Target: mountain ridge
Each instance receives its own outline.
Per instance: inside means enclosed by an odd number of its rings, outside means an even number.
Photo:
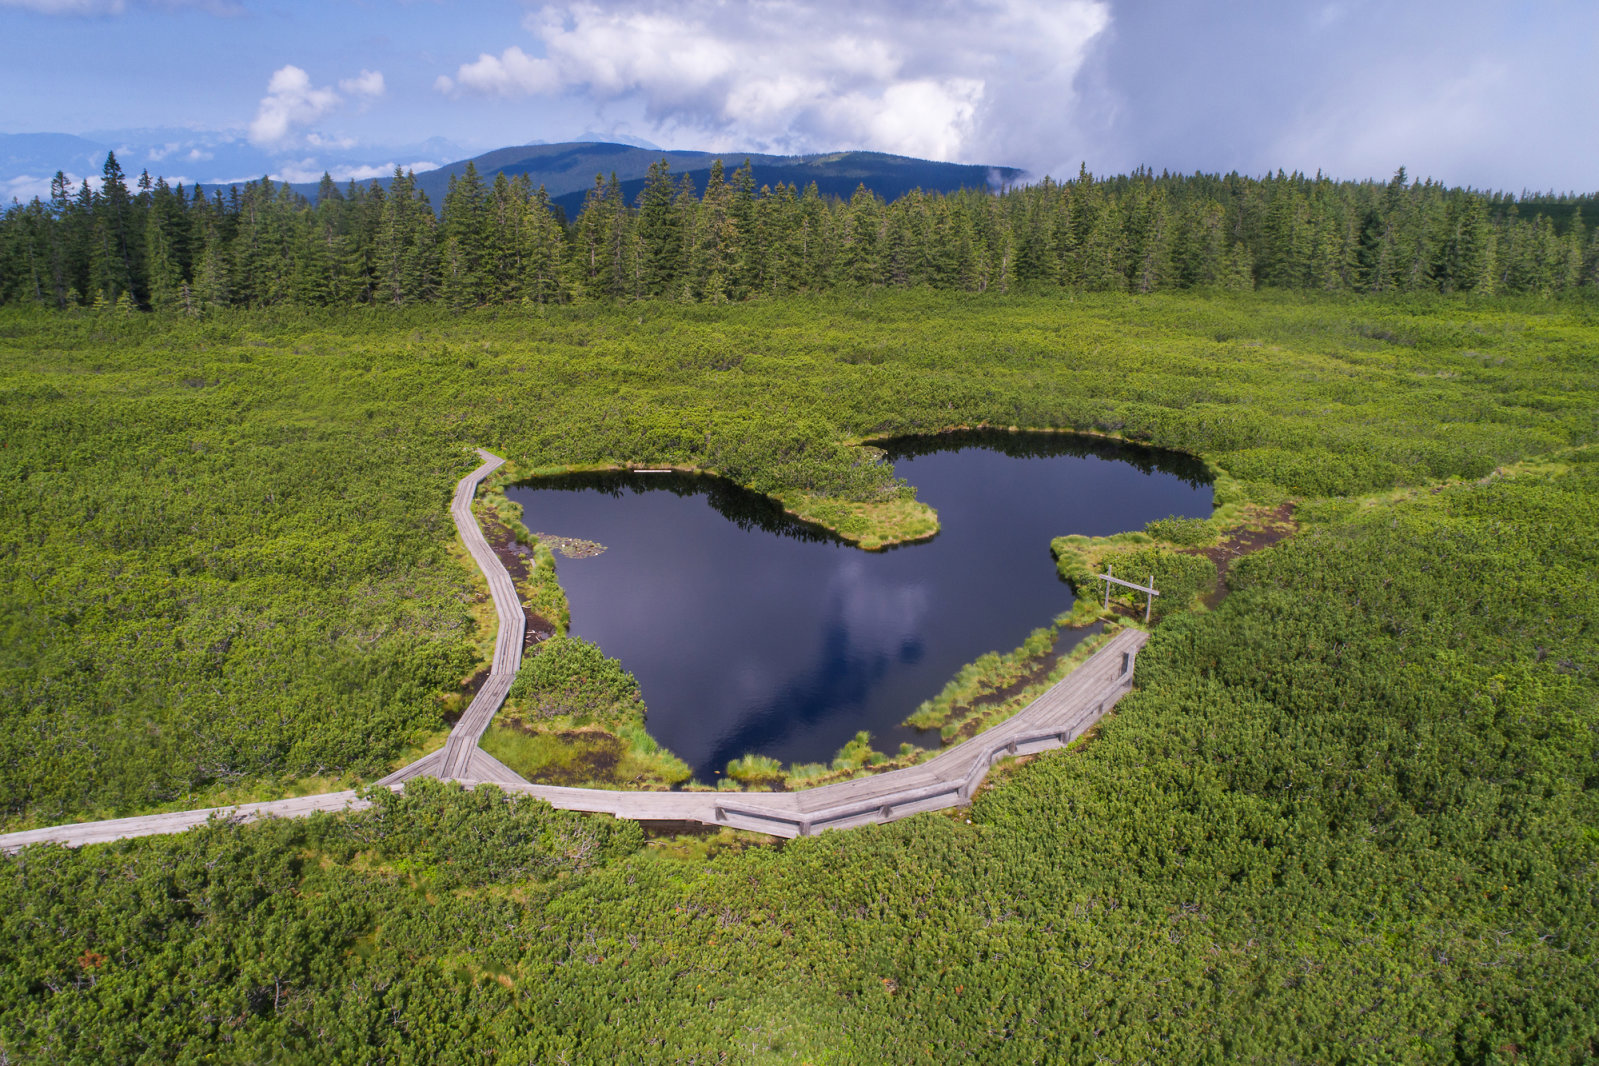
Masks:
[[[757,185],[795,184],[802,189],[814,181],[822,194],[847,198],[862,184],[888,201],[916,189],[944,192],[1014,183],[1025,174],[1017,167],[949,163],[861,150],[782,156],[761,153],[650,149],[612,142],[564,142],[504,147],[418,174],[415,181],[436,209],[441,206],[451,178],[462,174],[471,162],[485,182],[492,182],[498,173],[512,178],[525,173],[534,186],[544,186],[552,202],[574,218],[597,176],[606,181],[615,172],[625,198],[630,201],[641,191],[650,165],[666,159],[675,178],[690,175],[702,191],[713,163],[720,159],[729,173],[749,160]],[[291,183],[294,189],[315,201],[319,191],[317,183]],[[389,179],[376,179],[386,187]]]
[[[802,190],[814,181],[822,195],[848,199],[861,184],[887,201],[916,189],[945,193],[1011,185],[1026,177],[1020,168],[996,165],[953,163],[867,150],[845,150],[785,155],[755,152],[666,149],[612,141],[585,140],[506,146],[415,172],[417,185],[439,211],[451,179],[463,173],[470,162],[489,184],[501,173],[512,178],[525,174],[535,187],[541,186],[569,219],[575,217],[597,177],[606,182],[614,173],[628,202],[637,198],[651,165],[665,159],[675,181],[688,174],[698,191],[705,188],[712,164],[720,159],[729,175],[747,160],[752,164],[756,187],[791,184]],[[255,157],[221,135],[157,129],[100,131],[96,134],[0,134],[0,184],[19,199],[42,194],[49,174],[62,169],[76,180],[97,175],[108,151],[115,150],[129,179],[143,170],[212,194],[256,178],[195,179],[196,166],[240,174],[251,162],[261,164],[263,176],[279,170],[257,152]],[[375,181],[386,188],[393,176],[377,173],[377,166],[345,160],[331,164],[327,171],[359,175],[336,179],[339,188]],[[392,158],[440,157],[439,152],[460,148],[437,137],[387,153]],[[315,202],[320,181],[287,181],[291,188]],[[399,166],[410,171],[419,164],[401,162]]]

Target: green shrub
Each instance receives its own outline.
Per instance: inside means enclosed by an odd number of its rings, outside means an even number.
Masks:
[[[618,718],[644,714],[643,700],[636,680],[616,659],[606,657],[597,645],[577,637],[557,636],[547,641],[525,661],[512,686],[510,695],[524,715],[535,718],[568,715],[580,722],[587,720],[613,721]]]
[[[548,879],[564,874],[582,872],[638,850],[643,834],[636,822],[552,809],[546,802],[530,797],[508,795],[494,785],[482,785],[470,790],[424,777],[408,782],[405,791],[373,790],[374,809],[352,817],[332,834],[373,850],[388,861],[402,860],[405,866],[441,888]]]
[[[1172,516],[1150,522],[1145,527],[1146,532],[1157,540],[1180,545],[1189,546],[1207,543],[1215,538],[1215,531],[1211,523],[1206,519],[1187,517]]]
[[[1214,587],[1217,577],[1216,565],[1204,556],[1182,553],[1164,547],[1141,547],[1109,551],[1101,559],[1106,571],[1126,580],[1143,583],[1152,575],[1159,594],[1154,601],[1152,619],[1157,620],[1191,605],[1196,598]],[[1141,607],[1146,599],[1143,593],[1112,584],[1111,599]]]

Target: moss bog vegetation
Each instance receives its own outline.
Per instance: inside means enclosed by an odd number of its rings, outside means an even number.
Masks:
[[[526,779],[540,783],[602,787],[665,787],[688,779],[688,766],[658,745],[648,733],[643,700],[636,680],[617,660],[606,656],[596,645],[576,637],[557,635],[531,651],[514,681],[507,701],[483,742],[486,750]]]
[[[719,307],[643,303],[473,312],[220,313],[208,318],[0,312],[0,812],[7,828],[181,805],[289,781],[368,782],[441,730],[446,700],[481,663],[480,579],[452,547],[448,496],[481,444],[530,469],[605,463],[696,466],[783,497],[866,503],[909,500],[890,467],[851,442],[967,424],[1071,429],[1182,449],[1213,465],[1222,515],[1296,504],[1297,535],[1230,564],[1229,595],[1210,610],[1172,610],[1139,657],[1138,686],[1088,745],[1030,760],[965,811],[765,847],[646,846],[637,826],[424,782],[359,814],[206,830],[74,850],[42,845],[0,859],[0,1052],[16,1061],[469,1061],[483,1050],[530,1061],[1339,1061],[1583,1063],[1599,1048],[1599,663],[1599,312],[1583,302],[1244,294],[992,296],[866,291]],[[1200,529],[1155,527],[1103,547],[1128,554],[1207,551]]]

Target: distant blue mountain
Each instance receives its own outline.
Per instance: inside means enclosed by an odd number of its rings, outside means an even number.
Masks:
[[[615,172],[626,198],[631,202],[642,188],[650,164],[665,158],[674,176],[692,175],[697,189],[703,191],[713,161],[722,160],[729,175],[747,159],[752,165],[756,186],[790,183],[802,189],[814,181],[822,194],[847,198],[862,184],[888,201],[915,189],[945,192],[1018,182],[1024,174],[1018,168],[948,163],[863,151],[797,156],[781,156],[738,152],[668,151],[607,142],[569,142],[504,148],[416,175],[417,183],[439,210],[452,176],[460,175],[470,161],[488,184],[501,172],[512,178],[525,173],[536,188],[541,185],[568,217],[575,217],[597,175],[605,179]],[[318,193],[316,184],[295,184],[296,190],[314,199]]]
[[[439,210],[451,179],[472,162],[488,183],[500,172],[512,177],[525,173],[536,187],[542,185],[558,207],[574,218],[597,175],[607,180],[614,172],[629,203],[637,197],[651,163],[666,159],[675,178],[690,174],[698,190],[704,189],[712,162],[720,158],[729,175],[748,158],[753,167],[756,186],[790,183],[802,190],[813,181],[822,194],[847,198],[861,184],[889,201],[917,188],[943,192],[1017,182],[1023,173],[1015,168],[948,163],[863,151],[784,156],[739,152],[670,151],[648,146],[589,140],[508,147],[417,173],[418,184]],[[59,169],[76,178],[99,175],[108,152],[115,151],[130,182],[141,172],[212,189],[280,173],[280,161],[232,131],[202,131],[173,128],[95,130],[83,136],[56,133],[0,134],[0,187],[5,200],[46,195],[49,177]],[[386,187],[390,178],[377,172],[396,161],[409,169],[416,161],[458,158],[461,148],[439,137],[406,146],[324,147],[319,164],[335,174],[371,174]],[[293,182],[294,189],[315,200],[317,182]],[[313,170],[290,174],[309,177]]]

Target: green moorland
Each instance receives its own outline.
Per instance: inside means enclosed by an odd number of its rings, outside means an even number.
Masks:
[[[1088,744],[1012,767],[968,811],[776,845],[737,835],[647,840],[635,825],[424,783],[364,814],[202,831],[75,850],[43,845],[0,860],[0,1054],[13,1061],[924,1061],[1587,1062],[1599,1052],[1599,323],[1593,303],[1243,294],[977,298],[910,291],[706,307],[652,304],[490,312],[228,313],[209,318],[0,312],[0,812],[9,828],[369,780],[439,736],[447,698],[481,662],[477,577],[453,547],[446,501],[482,444],[526,467],[631,462],[702,466],[787,499],[867,504],[909,497],[855,439],[964,424],[1073,428],[1188,450],[1221,469],[1225,504],[1298,502],[1296,536],[1234,563],[1216,609],[1169,612],[1139,660],[1139,686]]]

